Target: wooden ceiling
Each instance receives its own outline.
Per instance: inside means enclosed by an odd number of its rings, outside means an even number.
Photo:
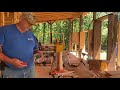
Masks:
[[[72,19],[80,17],[80,15],[84,15],[83,16],[87,14],[89,12],[32,12],[35,14],[37,22],[41,22],[54,21],[59,20]]]

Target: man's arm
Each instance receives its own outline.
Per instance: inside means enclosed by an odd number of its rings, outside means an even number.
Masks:
[[[8,57],[2,53],[2,48],[0,46],[0,59],[1,61],[6,62],[12,64],[13,60],[12,62],[11,58]]]

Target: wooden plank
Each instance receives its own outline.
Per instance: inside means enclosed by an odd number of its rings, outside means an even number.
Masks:
[[[4,19],[4,12],[0,12],[0,26],[4,26],[4,22],[5,24]]]
[[[108,69],[109,71],[113,71],[117,69],[115,68],[116,66],[116,61],[115,63],[116,57],[116,42],[117,36],[118,22],[118,16],[116,15],[110,14],[108,17],[108,35],[107,48],[107,58],[109,61]]]
[[[101,21],[99,21],[95,20],[94,23],[94,28],[93,26],[94,32],[93,30],[94,35],[93,42],[94,40],[93,47],[94,47],[93,50],[93,58],[96,59],[100,59],[100,55],[101,45]]]
[[[73,38],[72,39],[72,43],[79,44],[79,32],[74,32],[72,33],[72,37],[75,37]]]
[[[65,20],[70,19],[79,18],[81,14],[83,16],[84,16],[88,14],[88,12],[33,12],[33,15],[34,13],[36,17],[36,21],[39,22],[37,23],[51,21],[60,20],[64,20],[67,19]],[[11,23],[15,22],[14,23],[19,20],[17,20],[17,19],[13,19],[14,18],[13,16],[16,16],[14,17],[20,19],[19,18],[19,17],[21,14],[21,12],[5,12],[6,17],[5,15],[5,17],[9,19],[9,20],[13,22]],[[13,13],[15,13],[13,14],[18,13],[18,15],[17,16],[15,15],[10,15]],[[14,20],[12,21],[12,20],[12,19]],[[12,18],[11,17],[12,16]]]
[[[4,21],[5,19],[4,25],[7,25],[15,23],[14,22],[14,12],[9,12],[9,17],[7,17],[7,12],[4,12]]]
[[[48,21],[61,20],[68,19],[79,18],[81,14],[82,15],[84,15],[82,16],[86,15],[86,12],[34,12],[34,13],[37,17],[37,22],[43,22]]]
[[[120,23],[119,23],[118,36],[118,51],[117,62],[117,66],[120,66]]]
[[[88,52],[89,56],[92,56],[93,48],[93,43],[91,42],[93,42],[92,38],[93,34],[93,30],[89,30],[88,33]]]
[[[103,16],[95,20],[102,21],[106,19],[108,19],[108,15],[104,15],[106,16]]]
[[[105,72],[111,75],[111,76],[114,75],[119,75],[120,77],[120,71],[107,71]]]
[[[82,52],[85,52],[85,37],[86,33],[81,31],[80,34],[80,49],[82,49]]]
[[[120,78],[120,75],[112,75],[114,76],[109,76],[109,78]]]
[[[102,60],[96,59],[98,60],[94,59],[93,60],[89,60],[88,62],[90,71],[91,70],[95,70],[104,71],[108,71],[108,62],[106,60]]]

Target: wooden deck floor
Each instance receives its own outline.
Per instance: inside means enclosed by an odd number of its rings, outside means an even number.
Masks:
[[[50,75],[49,74],[50,70],[50,66],[45,66],[37,64],[35,67],[36,75],[37,77],[35,78],[54,78]]]

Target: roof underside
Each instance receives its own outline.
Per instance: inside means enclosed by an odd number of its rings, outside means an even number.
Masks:
[[[84,15],[83,16],[87,14],[87,12],[32,12],[35,14],[37,22],[42,22],[53,21],[60,20],[71,19],[80,17],[80,15]]]

